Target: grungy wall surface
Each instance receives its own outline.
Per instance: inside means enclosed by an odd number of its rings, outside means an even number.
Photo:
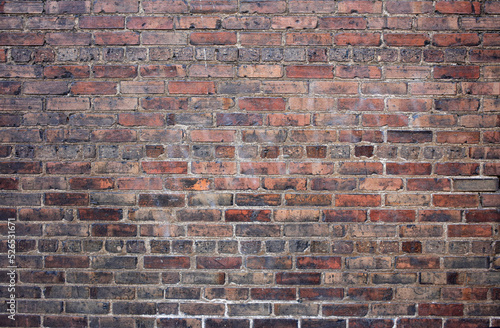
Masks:
[[[388,328],[476,328],[500,326],[500,248],[499,237],[500,113],[500,1],[115,0],[85,1],[1,1],[0,6],[0,130],[1,304],[0,327],[31,327],[354,328],[363,327]],[[9,311],[16,312],[15,321],[9,319]],[[13,297],[15,306],[4,301]]]

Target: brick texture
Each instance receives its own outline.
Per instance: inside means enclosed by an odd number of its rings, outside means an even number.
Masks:
[[[11,0],[0,3],[0,224],[2,228],[0,283],[3,298],[7,298],[7,219],[16,219],[17,321],[9,320],[3,303],[0,327],[251,327],[340,328],[375,327],[499,327],[500,245],[499,241],[500,175],[500,7],[497,1],[204,0],[38,1]]]

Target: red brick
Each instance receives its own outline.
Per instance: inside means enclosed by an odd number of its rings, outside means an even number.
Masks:
[[[393,290],[390,288],[349,288],[347,293],[349,298],[353,300],[368,301],[387,301],[392,299],[393,295]]]
[[[286,66],[286,73],[287,77],[292,78],[303,78],[310,79],[314,78],[322,79],[333,78],[333,66],[315,65],[297,65],[293,66]]]
[[[276,274],[276,283],[280,285],[319,285],[321,280],[321,273],[293,272],[280,272]]]
[[[142,167],[145,173],[150,174],[186,174],[188,166],[187,167],[187,162],[171,161],[158,161],[154,162],[142,162]]]
[[[358,94],[358,82],[349,82],[327,81],[319,81],[317,82],[311,82],[311,88],[314,94]]]
[[[45,256],[45,266],[48,268],[88,268],[90,261],[88,256],[76,256],[63,255],[59,256]]]
[[[500,222],[500,211],[493,209],[479,209],[477,210],[467,210],[465,215],[467,223],[468,222],[474,222],[478,223],[485,222]]]
[[[218,78],[216,77],[225,78],[229,78],[234,77],[233,66],[229,65],[204,65],[198,64],[200,65],[191,65],[189,69],[189,76],[198,77],[211,77]]]
[[[453,195],[439,194],[434,194],[433,197],[433,205],[440,207],[477,207],[479,204],[479,200],[478,195],[472,194],[457,194]]]
[[[330,29],[335,30],[342,29],[346,29],[350,30],[351,29],[356,30],[361,29],[365,29],[367,25],[365,17],[344,17],[341,16],[337,17],[322,17],[318,19],[318,29]]]
[[[407,115],[387,114],[363,114],[362,119],[362,125],[364,126],[371,127],[382,126],[399,127],[408,126],[409,121]]]
[[[314,17],[302,16],[276,16],[271,18],[272,23],[271,26],[272,29],[303,29],[314,28],[317,26],[318,18]]]
[[[396,263],[395,265],[397,269],[411,269],[415,270],[428,269],[437,269],[440,267],[439,258],[430,256],[402,256],[396,258]]]
[[[223,0],[215,1],[205,0],[203,1],[199,1],[196,3],[191,4],[191,11],[197,13],[232,13],[236,12],[237,8],[236,2],[232,1]]]
[[[388,46],[405,47],[413,47],[424,46],[430,43],[429,35],[425,34],[384,34],[384,40]]]
[[[500,207],[500,199],[499,194],[483,194],[481,200],[483,207]]]
[[[437,142],[440,143],[464,144],[470,143],[474,144],[479,142],[480,135],[479,132],[437,132]]]
[[[138,202],[139,206],[152,207],[180,207],[184,206],[185,202],[185,196],[182,194],[140,194]]]
[[[147,269],[190,269],[190,261],[189,257],[183,256],[144,256],[144,267]]]
[[[483,44],[486,46],[498,46],[500,43],[500,33],[485,33],[483,36]]]
[[[464,94],[483,95],[499,95],[500,93],[500,83],[494,82],[463,82],[462,85],[462,91]]]
[[[102,190],[111,189],[114,187],[114,183],[113,179],[109,178],[94,178],[89,177],[87,178],[70,178],[69,183],[71,189],[80,190],[90,190],[88,189],[97,190]]]
[[[184,81],[178,81],[174,82],[168,82],[168,92],[172,94],[185,94],[206,95],[215,93],[215,84],[212,82],[206,82]]]
[[[44,319],[44,324],[55,327],[75,327],[75,328],[79,327],[83,328],[88,325],[88,320],[86,317],[78,316],[64,316],[59,315],[55,316],[45,316]],[[17,317],[16,320],[18,320]]]
[[[291,163],[289,170],[290,174],[311,175],[326,175],[334,173],[334,168],[333,163]]]
[[[187,35],[183,32],[174,32],[152,31],[146,31],[141,33],[142,38],[141,43],[145,45],[187,45]],[[150,54],[152,60],[154,58],[153,54]]]
[[[362,93],[367,94],[371,94],[378,95],[382,94],[399,95],[406,94],[408,88],[406,83],[382,82],[369,82],[362,85]]]
[[[298,46],[325,45],[326,46],[332,45],[332,36],[328,33],[305,33],[293,32],[287,34],[285,41],[287,45]]]
[[[95,42],[98,45],[139,45],[139,34],[134,32],[94,32]]]
[[[345,46],[349,45],[356,46],[379,46],[381,43],[381,33],[339,33],[334,36],[334,43],[339,46]]]
[[[394,191],[399,190],[403,188],[403,183],[402,179],[398,178],[361,178],[359,188],[362,190],[387,190]]]
[[[362,317],[367,315],[369,309],[367,304],[361,304],[351,303],[353,304],[346,303],[342,304],[341,302],[337,304],[325,304],[323,307],[323,314],[327,316],[339,316],[358,317]],[[369,326],[368,324],[363,327]]]
[[[480,2],[472,1],[474,2],[468,1],[438,1],[436,4],[436,12],[443,14],[480,14]]]
[[[194,142],[230,142],[234,141],[235,135],[235,130],[192,130],[191,133],[191,140]]]
[[[43,33],[30,33],[14,32],[9,33],[0,33],[0,46],[39,46],[43,45],[45,37]]]
[[[341,300],[344,295],[343,288],[299,288],[299,298],[310,301],[325,300]]]
[[[419,315],[424,316],[464,316],[464,308],[463,304],[454,304],[424,303],[419,305],[418,309]]]
[[[477,46],[480,42],[479,36],[474,33],[456,33],[440,34],[442,33],[433,35],[432,43],[434,46],[443,47],[467,46]]]
[[[216,29],[220,22],[220,18],[216,16],[183,16],[179,17],[174,18],[175,29],[189,29],[193,28],[200,29]]]
[[[190,36],[190,43],[194,45],[234,45],[237,41],[237,37],[236,33],[232,32],[192,32]]]
[[[225,215],[225,220],[228,222],[255,222],[253,221],[262,222],[270,222],[271,212],[270,210],[236,210],[230,209],[232,210],[226,210]]]
[[[305,126],[310,125],[311,118],[309,114],[283,114],[268,114],[267,117],[269,126]]]
[[[116,65],[94,65],[93,69],[94,77],[97,78],[132,78],[137,76],[137,67],[130,65],[124,65],[120,66]]]
[[[19,186],[19,180],[15,178],[0,178],[0,190],[17,190]]]
[[[79,18],[79,27],[83,29],[121,29],[125,28],[125,17],[119,16],[83,16]]]
[[[295,288],[253,288],[250,290],[251,294],[251,298],[257,300],[295,300]]]
[[[335,66],[335,75],[338,77],[348,79],[361,78],[376,79],[381,78],[382,74],[381,69],[375,66],[370,66],[351,65],[347,66]],[[369,102],[370,101],[380,101],[380,99],[358,99],[360,100]],[[356,99],[351,98],[347,98],[343,101],[354,100]]]
[[[328,206],[332,204],[332,196],[324,194],[285,194],[286,205],[293,206],[307,206],[305,205],[314,206]]]
[[[490,327],[489,325],[489,321],[486,319],[473,319],[462,318],[458,319],[446,319],[444,327],[447,328],[486,328]]]
[[[285,102],[283,98],[239,98],[239,106],[241,110],[254,111],[281,111],[285,110]]]
[[[339,207],[363,207],[380,206],[381,199],[380,195],[368,194],[338,194],[335,198],[335,205]]]
[[[193,162],[191,168],[192,173],[199,174],[222,175],[220,174],[227,175],[236,174],[236,162]]]
[[[370,211],[370,220],[373,222],[415,222],[416,214],[414,210],[374,210],[376,209]]]
[[[168,30],[173,29],[173,19],[169,17],[127,17],[127,29],[144,30]]]
[[[90,69],[88,66],[72,65],[66,66],[46,66],[43,71],[44,77],[52,79],[65,78],[86,78],[90,77]]]
[[[392,14],[421,14],[430,13],[434,10],[432,4],[425,1],[412,1],[404,2],[394,1],[390,1],[386,3],[387,11]]]
[[[269,29],[271,24],[270,22],[270,18],[264,17],[253,16],[251,17],[228,17],[224,19],[222,24],[223,28],[227,29],[246,30],[265,30]]]
[[[119,2],[111,2],[104,0],[98,0],[94,2],[93,12],[96,13],[134,13],[138,12],[138,8],[139,0],[123,0]]]
[[[302,257],[297,257],[297,268],[300,269],[314,269],[312,270],[325,269],[329,270],[334,269],[341,269],[341,257],[321,256],[310,256]]]
[[[49,206],[53,205],[62,206],[85,206],[89,205],[89,195],[84,193],[45,193],[44,204]]]
[[[428,99],[400,99],[392,98],[388,100],[388,111],[409,112],[422,112],[429,111],[432,105],[432,101]]]
[[[91,162],[48,162],[46,165],[46,169],[48,174],[90,174],[91,168]]]
[[[397,327],[400,328],[418,328],[420,327],[425,328],[423,327],[432,328],[438,328],[442,327],[442,320],[440,319],[417,318],[403,318],[397,320]]]
[[[434,69],[434,78],[439,79],[475,79],[479,78],[480,73],[479,66],[435,66]]]
[[[237,74],[239,77],[260,78],[272,78],[281,77],[283,74],[282,67],[279,65],[267,65],[258,64],[254,65],[242,65],[238,66]]]
[[[490,237],[492,234],[492,227],[489,225],[462,225],[459,224],[455,225],[450,225],[448,228],[448,237],[456,237],[466,238],[475,237]]]
[[[142,5],[146,13],[188,13],[188,4],[180,0],[161,1],[149,0],[145,0]]]
[[[230,269],[239,269],[242,264],[242,257],[205,257],[199,256],[196,260],[196,267],[199,269],[215,269],[219,270]]]
[[[172,190],[187,190],[198,191],[207,190],[211,189],[212,183],[210,179],[202,178],[169,178],[165,180],[165,188]],[[118,181],[118,187],[120,187],[120,178]]]
[[[19,82],[1,82],[0,85],[0,94],[7,95],[17,95],[21,93],[21,83]]]
[[[306,186],[306,179],[298,178],[264,178],[263,183],[263,188],[269,190],[286,190],[290,189],[295,190],[305,190]]]
[[[348,14],[356,13],[357,14],[373,14],[382,12],[382,1],[352,1],[344,0],[338,2],[338,9],[337,7],[339,13]]]
[[[435,169],[435,173],[439,175],[466,176],[479,174],[479,165],[476,163],[437,163]]]
[[[417,20],[417,30],[430,30],[434,31],[447,30],[458,30],[458,17],[418,17]]]
[[[447,191],[451,190],[451,183],[450,179],[424,178],[420,179],[407,179],[407,186],[408,190],[413,191]]]
[[[269,13],[273,14],[276,13],[285,13],[286,5],[285,1],[274,1],[270,2],[241,2],[240,7],[241,12],[256,13],[262,14]]]
[[[250,194],[236,194],[235,203],[240,206],[279,206],[281,203],[281,199],[280,195],[276,194]]]
[[[189,225],[187,231],[188,236],[203,237],[231,237],[233,234],[233,230],[232,226],[227,225],[207,224],[196,224],[194,225]]]
[[[116,94],[117,90],[117,86],[115,82],[74,82],[71,86],[71,93],[77,95],[112,95]]]
[[[214,183],[215,189],[224,190],[255,190],[259,188],[260,184],[260,180],[257,178],[215,178]]]
[[[395,143],[415,143],[428,142],[432,141],[432,131],[388,131],[387,136],[387,141]]]
[[[240,32],[240,41],[241,45],[246,46],[277,46],[281,45],[281,33],[263,32]]]
[[[433,166],[429,163],[387,163],[386,166],[387,174],[392,175],[430,175]]]
[[[340,164],[339,173],[349,175],[362,175],[381,174],[383,169],[382,163],[370,162],[344,162]]]
[[[122,210],[117,209],[105,208],[88,208],[84,209],[78,209],[78,216],[80,220],[91,221],[118,221],[123,218],[123,214]]]
[[[93,131],[91,135],[91,139],[96,142],[130,142],[136,140],[136,131],[127,129],[107,129],[103,130],[97,130]]]
[[[446,111],[477,111],[479,108],[479,99],[441,99],[436,101],[436,109]]]
[[[68,93],[68,83],[60,81],[47,81],[43,82],[25,82],[24,87],[24,94],[45,95],[63,95]]]
[[[49,45],[60,46],[83,46],[91,44],[91,39],[92,35],[89,33],[75,33],[60,32],[56,33],[48,33],[46,36],[46,41]]]

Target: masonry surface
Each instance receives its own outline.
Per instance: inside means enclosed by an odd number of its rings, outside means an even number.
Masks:
[[[391,328],[476,328],[500,326],[500,248],[499,237],[500,113],[500,1],[466,1],[132,0],[110,1],[0,1],[0,156],[1,298],[8,299],[8,218],[16,218],[16,322],[6,317],[7,304],[1,303],[0,327],[29,327],[356,328],[360,327]]]

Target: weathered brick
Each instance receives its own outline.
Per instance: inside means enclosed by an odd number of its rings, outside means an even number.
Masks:
[[[347,303],[345,304],[327,304],[323,306],[323,313],[327,316],[344,316],[357,317],[361,317],[365,316],[368,312],[368,304],[361,304]]]
[[[190,267],[190,262],[188,257],[176,256],[146,256],[144,259],[144,267],[147,269],[186,269]]]
[[[5,15],[0,20],[0,94],[0,126],[0,174],[2,232],[8,234],[7,218],[16,218],[18,281],[18,314],[15,322],[2,315],[0,326],[109,327],[305,327],[486,327],[500,325],[496,318],[498,293],[496,226],[499,220],[498,167],[498,68],[500,37],[497,26],[500,8],[495,1],[422,1],[200,0],[125,0],[120,2],[98,1],[5,1],[0,8]],[[6,253],[9,243],[3,242],[0,248]]]
[[[138,202],[139,206],[148,207],[180,207],[184,206],[185,202],[185,196],[182,194],[140,194]]]

